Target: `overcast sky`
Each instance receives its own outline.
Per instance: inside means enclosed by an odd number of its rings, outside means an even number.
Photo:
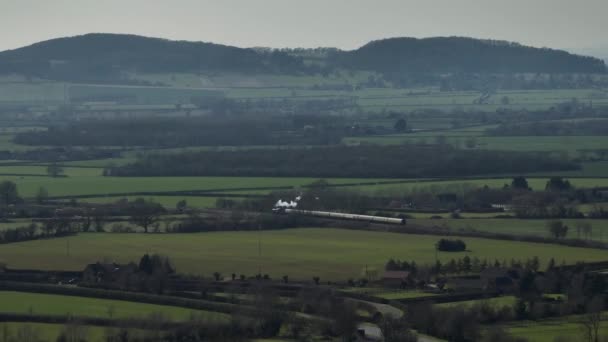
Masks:
[[[608,0],[215,0],[0,0],[0,50],[11,49],[51,38],[95,32],[127,33],[184,40],[206,41],[239,46],[304,47],[333,46],[348,49],[356,48],[371,40],[399,36],[423,37],[455,35],[508,40],[540,47],[569,48],[608,47]]]

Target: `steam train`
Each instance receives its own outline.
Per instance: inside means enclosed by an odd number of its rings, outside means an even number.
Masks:
[[[378,216],[353,214],[333,212],[318,211],[306,210],[283,208],[274,208],[273,211],[277,213],[293,214],[302,215],[321,217],[337,219],[342,219],[381,223],[393,224],[397,224],[406,225],[406,218],[395,218]]]

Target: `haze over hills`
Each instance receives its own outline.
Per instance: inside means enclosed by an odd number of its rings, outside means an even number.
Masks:
[[[50,79],[73,80],[104,80],[115,79],[124,71],[159,72],[223,72],[309,74],[335,69],[366,70],[384,73],[524,73],[606,73],[606,64],[598,58],[581,56],[558,50],[533,48],[513,43],[457,37],[444,37],[420,39],[408,38],[395,38],[373,41],[356,50],[348,51],[329,49],[326,55],[310,63],[306,59],[306,50],[288,50],[284,51],[242,48],[203,42],[175,41],[131,35],[98,33],[80,36],[54,39],[17,49],[0,52],[0,74],[16,73]]]
[[[228,71],[245,72],[284,72],[297,70],[302,66],[296,59],[278,51],[262,54],[252,50],[204,42],[173,41],[164,39],[120,34],[88,34],[86,35],[48,40],[18,49],[0,52],[0,73],[20,73],[55,79],[83,79],[112,78],[122,71],[135,70],[146,72]]]
[[[606,71],[606,66],[602,60],[595,58],[571,54],[565,51],[542,48],[535,48],[504,41],[483,40],[461,37],[438,37],[425,39],[405,38],[395,38],[373,41],[356,50],[337,54],[337,64],[357,69],[365,69],[383,72],[465,72],[476,73],[480,72],[495,73],[531,72],[556,73],[601,73]]]
[[[604,60],[605,63],[608,63],[608,43],[603,45],[599,45],[586,48],[578,48],[566,49],[571,53],[595,57]]]

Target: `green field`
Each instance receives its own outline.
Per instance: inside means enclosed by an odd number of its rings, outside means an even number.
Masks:
[[[27,197],[34,197],[40,187],[45,187],[51,196],[80,195],[90,194],[99,197],[110,196],[117,193],[140,192],[167,191],[206,190],[228,189],[300,186],[314,182],[317,178],[273,178],[251,177],[103,177],[99,175],[99,169],[67,168],[66,174],[73,176],[61,178],[16,176],[0,176],[0,180],[10,180],[15,182],[21,195]],[[349,183],[377,181],[379,179],[343,179],[327,179],[331,183]],[[25,171],[39,171],[38,167],[28,167],[21,169]],[[0,166],[0,173],[5,168]],[[73,173],[83,173],[77,176]],[[71,169],[78,170],[72,173]]]
[[[503,296],[499,297],[485,299],[475,300],[457,302],[453,302],[438,304],[437,305],[441,307],[466,306],[470,306],[479,304],[486,303],[492,306],[498,307],[507,306],[511,306],[515,304],[516,300],[516,296]]]
[[[410,291],[387,291],[375,293],[372,295],[382,298],[390,300],[403,299],[417,298],[424,297],[431,297],[437,294],[420,291],[414,291],[408,290]]]
[[[209,319],[224,319],[225,315],[221,314],[170,306],[115,300],[70,296],[4,291],[0,291],[0,311],[10,313],[54,315],[66,316],[64,315],[110,318],[144,318],[154,313],[161,313],[166,317],[173,320],[187,320],[194,316],[198,316]]]
[[[477,149],[520,151],[529,151],[552,152],[566,151],[574,155],[579,150],[593,150],[602,149],[608,146],[608,136],[510,136],[506,137],[490,136],[475,136],[476,134],[470,135],[475,137]],[[403,134],[401,135],[384,135],[361,137],[353,137],[347,138],[343,141],[348,144],[363,143],[367,143],[383,145],[394,145],[410,143],[435,143],[435,138],[428,136],[418,136],[415,134]],[[460,147],[464,147],[468,136],[455,136],[446,132],[445,137],[448,144]]]
[[[352,287],[343,289],[340,291],[351,293],[363,294],[377,297],[391,300],[394,299],[401,299],[414,298],[435,296],[436,294],[428,292],[417,290],[407,290],[395,289],[393,290],[382,287]]]
[[[15,268],[58,269],[81,270],[86,264],[105,259],[123,263],[138,260],[144,253],[157,253],[170,256],[179,272],[210,276],[214,272],[218,271],[225,275],[233,273],[249,275],[256,274],[260,265],[263,272],[277,279],[286,274],[295,279],[311,279],[314,275],[329,280],[344,280],[361,276],[365,268],[381,270],[388,259],[414,260],[420,264],[432,264],[436,258],[434,246],[440,236],[413,235],[325,228],[304,228],[276,231],[248,232],[222,232],[187,234],[81,234],[74,237],[32,241],[0,245],[0,262]],[[469,255],[474,257],[503,260],[522,259],[538,256],[544,264],[552,256],[559,262],[596,261],[608,259],[604,250],[567,247],[557,245],[493,240],[474,238],[464,238],[470,253],[440,253],[439,257],[444,261]],[[261,239],[262,257],[258,258],[258,235]],[[69,238],[70,256],[65,253]]]
[[[564,337],[573,341],[582,341],[582,327],[580,323],[578,323],[576,317],[564,317],[566,318],[545,320],[534,322],[519,322],[507,325],[504,326],[508,332],[517,337],[522,337],[526,338],[530,341],[537,342],[554,342],[555,338],[560,337]],[[605,337],[608,333],[608,320],[604,320],[601,324],[600,335]]]
[[[502,188],[505,184],[510,185],[513,178],[488,178],[470,179],[462,178],[464,179],[439,181],[437,180],[413,180],[409,182],[394,184],[385,184],[358,186],[356,188],[370,193],[387,194],[397,194],[405,192],[428,191],[435,192],[452,191],[457,193],[472,188],[480,188],[486,186],[493,188]],[[608,186],[608,178],[567,178],[574,187],[583,188],[603,187]],[[529,186],[534,190],[544,190],[547,182],[550,178],[542,177],[537,178],[527,178]]]
[[[465,230],[473,230],[516,235],[530,235],[548,237],[550,236],[546,227],[547,220],[513,219],[484,219],[465,219],[412,219],[407,222],[411,224],[426,226],[447,227],[452,231]],[[591,239],[603,241],[608,241],[608,220],[572,219],[564,219],[562,220],[569,228],[567,238],[584,238],[582,231],[580,237],[576,228],[578,222],[585,222],[591,224],[592,228],[592,232]],[[449,215],[444,214],[443,217],[449,217]]]
[[[228,73],[205,75],[197,75],[186,73],[141,73],[130,75],[134,79],[147,81],[153,83],[160,83],[174,87],[198,87],[221,88],[236,88],[229,93],[232,95],[238,94],[236,89],[241,88],[270,88],[283,87],[287,88],[311,86],[315,84],[329,84],[342,85],[345,83],[352,83],[365,81],[371,75],[376,75],[373,73],[362,71],[358,71],[351,74],[345,72],[337,74],[333,73],[327,77],[320,75],[285,75],[251,74]],[[285,96],[289,96],[291,93],[284,89]]]
[[[218,197],[206,197],[184,196],[144,196],[144,198],[158,203],[169,209],[174,209],[179,201],[184,200],[187,202],[187,206],[193,208],[215,208]],[[139,196],[113,197],[109,196],[107,197],[99,197],[82,199],[82,201],[89,203],[112,203],[123,199],[134,200]],[[234,198],[232,197],[227,199],[238,201],[241,198]]]
[[[64,102],[65,98],[65,91],[66,87],[64,83],[56,82],[23,82],[23,80],[4,80],[4,82],[0,82],[0,104],[28,103],[35,104],[60,104]]]
[[[0,166],[0,180],[10,180],[17,183],[20,194],[26,197],[34,197],[40,187],[45,187],[51,196],[96,195],[95,197],[116,197],[112,194],[135,192],[237,189],[246,189],[229,191],[231,193],[267,193],[272,190],[245,190],[253,188],[266,188],[288,186],[296,187],[312,183],[317,178],[257,177],[102,177],[102,168],[90,167],[64,167],[64,174],[68,177],[52,178],[46,176],[46,166],[42,165],[8,166]],[[426,179],[410,180],[399,184],[357,185],[346,187],[346,189],[357,189],[362,191],[384,195],[392,193],[427,190],[444,190],[448,189],[459,191],[464,188],[489,186],[495,188],[500,188],[511,182],[511,178],[481,178],[479,179],[464,179],[439,181]],[[587,188],[599,186],[608,186],[608,178],[577,178],[571,177],[570,182],[576,187]],[[328,178],[329,183],[337,184],[387,181],[389,179],[341,178]],[[544,177],[531,177],[527,179],[532,188],[538,190],[544,188],[548,178]]]
[[[14,228],[26,226],[32,223],[31,219],[13,219],[7,222],[0,222],[0,231],[1,231]]]
[[[15,152],[31,150],[37,149],[39,147],[33,146],[29,146],[16,144],[13,142],[14,134],[12,133],[0,133],[0,150],[7,151],[11,151]]]
[[[440,92],[437,87],[411,88],[392,88],[389,81],[386,88],[365,88],[351,91],[341,90],[314,90],[314,86],[340,85],[349,84],[353,86],[366,81],[374,73],[362,72],[336,72],[327,76],[315,75],[270,75],[231,73],[221,73],[210,75],[183,73],[148,74],[140,73],[129,75],[133,80],[150,82],[153,86],[90,84],[74,84],[44,81],[35,79],[27,80],[21,77],[5,77],[0,80],[0,105],[28,104],[33,105],[61,105],[69,101],[74,103],[92,101],[98,98],[107,98],[117,94],[128,94],[130,102],[138,106],[153,105],[167,105],[169,110],[177,103],[188,103],[193,96],[203,96],[220,91],[230,98],[243,99],[283,99],[300,100],[342,98],[354,98],[359,106],[366,110],[379,112],[385,110],[409,110],[433,108],[443,110],[448,113],[455,108],[494,111],[498,108],[508,107],[514,109],[544,109],[576,98],[581,101],[593,100],[594,105],[608,104],[608,99],[603,92],[593,89],[527,90],[507,91],[499,91],[493,94],[484,105],[474,103],[482,94],[477,91],[464,91]],[[500,102],[505,95],[511,100],[507,106]]]
[[[26,330],[32,336],[36,338],[36,341],[42,341],[47,342],[56,341],[59,336],[65,328],[65,325],[61,324],[33,323],[11,322],[0,323],[0,333],[7,331],[9,336],[16,338],[26,335]],[[106,328],[93,326],[82,326],[81,328],[85,331],[85,335],[88,341],[99,342],[105,342],[105,336]]]
[[[17,166],[0,166],[0,174],[13,174],[36,175],[47,176],[47,166],[31,165],[21,165]],[[85,168],[71,167],[65,166],[67,167],[63,167],[63,175],[70,177],[97,177],[102,176],[103,168]]]

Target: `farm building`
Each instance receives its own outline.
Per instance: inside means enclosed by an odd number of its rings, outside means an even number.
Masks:
[[[384,286],[389,287],[403,287],[407,286],[410,280],[410,272],[404,271],[385,271],[383,275],[381,280]]]
[[[485,287],[485,283],[480,278],[470,277],[456,277],[448,280],[446,284],[445,288],[451,291],[461,292],[472,291],[482,291]]]
[[[489,268],[482,271],[480,275],[481,279],[485,286],[485,289],[498,291],[502,293],[513,293],[516,288],[516,281],[519,277],[519,273],[502,268]]]
[[[121,265],[114,263],[98,263],[100,262],[88,265],[83,272],[83,280],[85,283],[98,284],[110,284],[125,283],[130,276],[138,271],[137,265],[132,263],[125,265]]]

